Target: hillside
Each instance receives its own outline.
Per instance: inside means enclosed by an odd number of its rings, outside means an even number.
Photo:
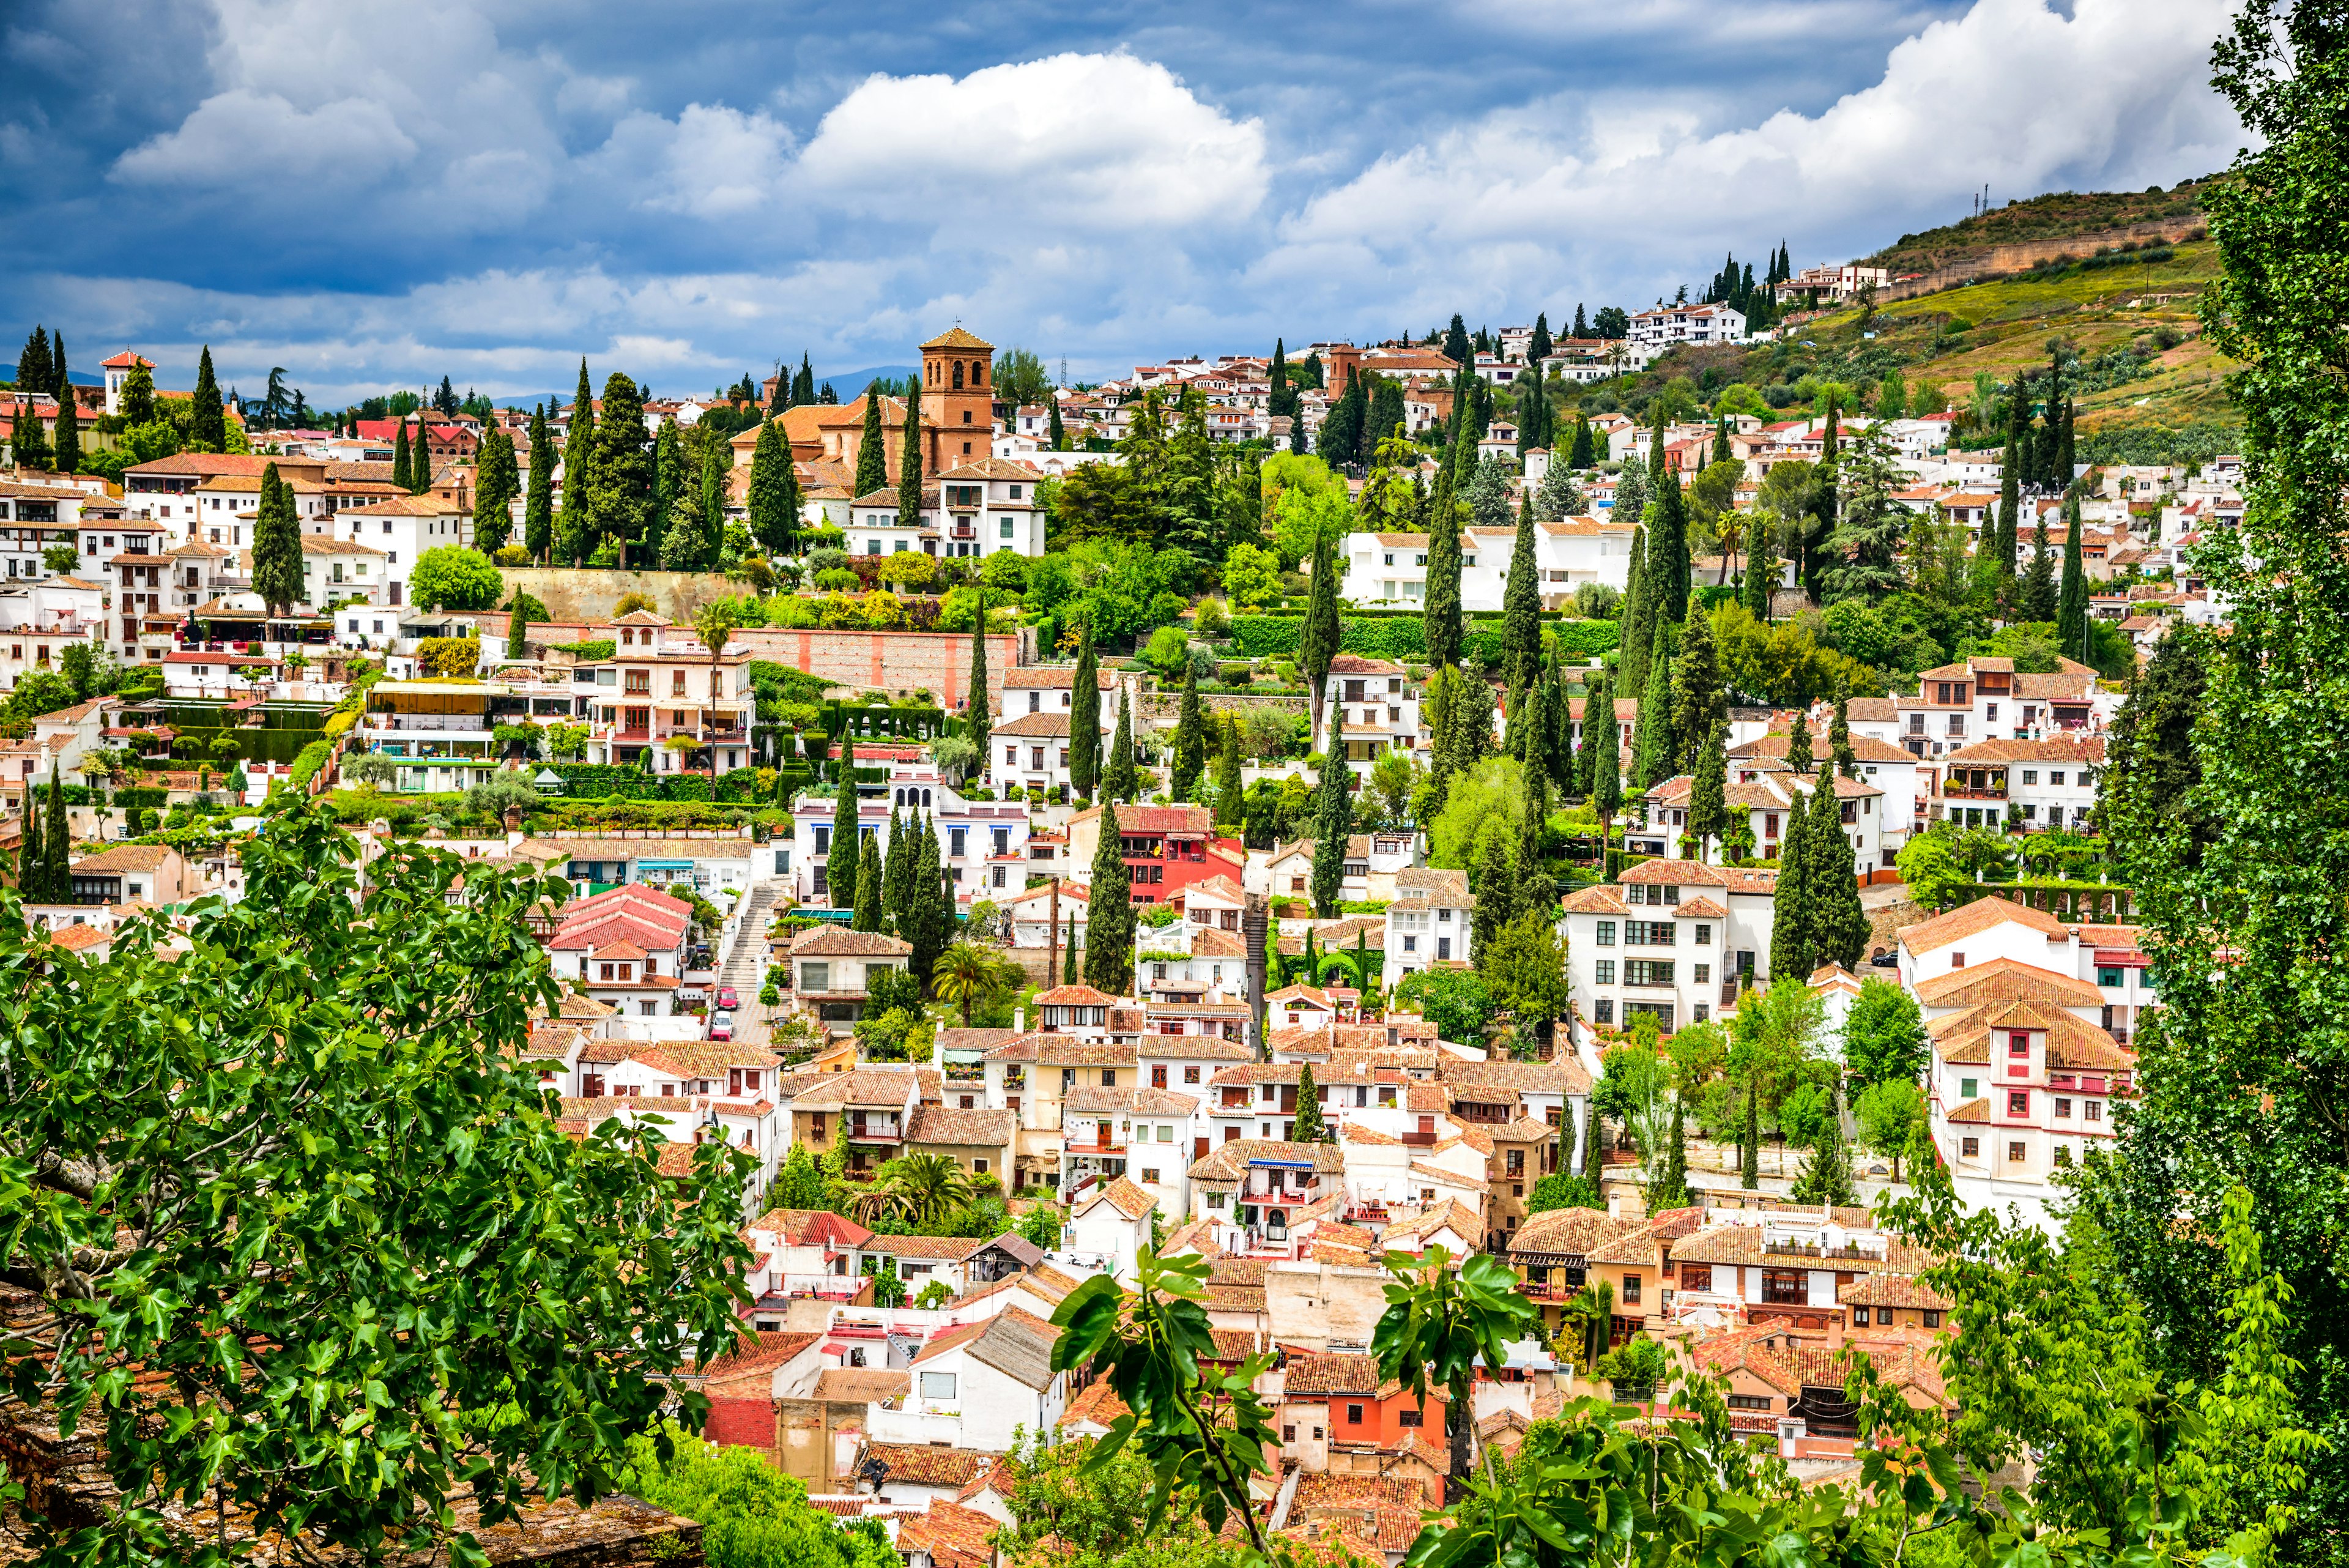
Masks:
[[[2166,192],[2157,185],[2140,192],[2052,192],[2012,202],[1962,221],[1919,234],[1906,234],[1863,262],[1889,268],[1896,274],[1922,272],[1978,259],[1996,245],[2059,241],[2103,234],[2132,224],[2188,217],[2200,213],[2202,193],[2217,176],[2184,182]]]

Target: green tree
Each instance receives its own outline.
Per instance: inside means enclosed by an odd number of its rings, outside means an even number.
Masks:
[[[291,492],[272,463],[265,463],[254,535],[253,560],[253,589],[273,614],[280,614],[308,597],[304,579],[300,526]]]
[[[1084,961],[1084,983],[1111,995],[1126,994],[1132,980],[1132,956],[1136,920],[1131,899],[1131,874],[1125,861],[1115,804],[1105,805],[1099,824],[1099,842],[1092,866],[1087,909],[1087,930]]]
[[[1309,691],[1313,736],[1322,738],[1321,750],[1332,750],[1340,726],[1331,725],[1325,737],[1324,724],[1329,672],[1340,649],[1341,633],[1338,605],[1338,579],[1340,573],[1333,538],[1325,535],[1316,539],[1313,552],[1309,596],[1304,623],[1300,628],[1299,662]]]
[[[1727,721],[1728,690],[1721,670],[1708,615],[1700,613],[1690,616],[1674,655],[1671,694],[1671,729],[1676,753],[1667,774],[1693,772],[1714,729]]]
[[[1771,974],[1799,981],[1807,978],[1818,967],[1815,880],[1818,858],[1808,850],[1813,818],[1805,796],[1799,792],[1788,814],[1786,831],[1780,843],[1773,906]]]
[[[875,1520],[843,1525],[832,1515],[808,1504],[804,1483],[787,1476],[755,1449],[709,1442],[674,1431],[661,1435],[673,1448],[665,1461],[655,1437],[640,1433],[627,1444],[628,1467],[620,1480],[623,1490],[657,1507],[698,1521],[702,1526],[701,1548],[711,1568],[888,1568],[895,1552]]]
[[[566,1135],[522,1052],[533,1011],[554,1009],[559,993],[527,917],[568,894],[563,882],[397,842],[357,877],[355,843],[324,813],[292,805],[243,845],[243,898],[194,905],[181,948],[159,919],[118,927],[109,958],[91,963],[13,919],[0,934],[11,966],[52,979],[22,993],[0,1110],[0,1159],[21,1175],[0,1266],[62,1306],[143,1299],[141,1311],[89,1311],[17,1384],[36,1422],[80,1421],[121,1506],[46,1548],[44,1562],[191,1563],[213,1544],[159,1526],[163,1513],[212,1514],[223,1504],[305,1558],[379,1554],[389,1531],[409,1550],[480,1563],[489,1530],[547,1489],[585,1502],[622,1486],[634,1435],[658,1433],[665,1407],[698,1427],[708,1404],[674,1377],[736,1348],[746,1248],[740,1235],[748,1158],[717,1141],[695,1148],[687,1174],[661,1174],[662,1134],[609,1118],[583,1137]],[[462,1489],[481,1501],[480,1523],[460,1522],[443,1504]],[[387,1127],[450,1128],[447,1139],[385,1139]],[[465,1267],[450,1268],[450,1238],[466,1237]],[[167,1302],[147,1284],[150,1269],[173,1282]],[[319,1094],[322,1063],[339,1088]]]
[[[1620,731],[1615,715],[1613,686],[1603,669],[1590,685],[1585,706],[1583,742],[1588,759],[1588,794],[1601,829],[1602,843],[1622,800],[1619,754]]]
[[[878,932],[882,928],[884,864],[876,836],[868,836],[863,838],[854,892],[851,929],[864,932]]]
[[[1341,888],[1341,880],[1352,824],[1350,765],[1340,756],[1332,756],[1322,767],[1315,799],[1315,838],[1317,846],[1310,880],[1310,889],[1319,919],[1336,919]]]
[[[1677,625],[1686,619],[1692,572],[1687,500],[1677,475],[1668,472],[1659,480],[1656,502],[1657,519],[1648,542],[1646,570],[1652,626]]]
[[[2067,495],[2064,507],[2066,526],[2060,587],[2054,615],[2057,646],[2065,657],[2085,659],[2089,592],[2084,566],[2080,500],[2076,488]]]
[[[1790,770],[1799,777],[1807,777],[1813,769],[1814,762],[1812,736],[1806,713],[1798,712],[1795,717],[1789,733],[1789,742],[1786,761]]]
[[[860,871],[859,805],[853,757],[853,742],[843,736],[834,766],[837,776],[829,853],[827,882],[835,909],[852,908],[857,891],[856,877]],[[843,885],[840,876],[844,873],[848,878]]]
[[[1374,1331],[1371,1348],[1382,1378],[1396,1379],[1424,1412],[1429,1383],[1441,1384],[1450,1395],[1445,1406],[1449,1449],[1449,1482],[1456,1488],[1466,1482],[1469,1473],[1474,1417],[1472,1395],[1477,1366],[1498,1366],[1505,1363],[1507,1345],[1526,1336],[1538,1319],[1538,1310],[1524,1294],[1517,1275],[1504,1260],[1488,1253],[1469,1253],[1454,1272],[1447,1249],[1435,1244],[1421,1257],[1394,1251],[1381,1259],[1392,1278],[1385,1291],[1388,1304]]]
[[[593,496],[596,487],[595,412],[586,361],[583,358],[563,452],[564,484],[561,514],[556,532],[555,554],[564,563],[575,566],[584,565],[593,547]]]
[[[1726,801],[1726,720],[1714,720],[1702,748],[1692,763],[1686,836],[1694,841],[1697,859],[1710,859],[1713,841],[1724,836],[1730,828],[1731,810]]]
[[[647,529],[652,500],[653,461],[643,421],[643,392],[627,375],[616,371],[607,378],[595,437],[589,523],[592,535],[613,543],[620,567],[626,569],[629,547],[640,540]]]
[[[424,551],[413,565],[409,586],[413,602],[419,606],[453,610],[482,610],[493,607],[503,596],[502,577],[488,557],[476,549],[459,545],[440,545]]]
[[[902,441],[898,492],[898,523],[912,528],[920,525],[924,483],[924,470],[919,383],[915,384],[905,401],[901,429]]]
[[[190,409],[190,439],[193,449],[207,452],[225,452],[228,445],[224,410],[208,344],[201,349],[196,380]]]
[[[2165,632],[2131,683],[2107,738],[2107,764],[2099,776],[2095,817],[2104,833],[2117,841],[2158,833],[2184,865],[2194,866],[2219,833],[2216,805],[2201,788],[2203,765],[2194,737],[2209,692],[2213,648],[2209,632],[2180,622]]]
[[[1748,558],[1741,587],[1741,602],[1756,622],[1766,625],[1771,619],[1771,599],[1780,575],[1780,565],[1776,551],[1777,524],[1774,515],[1757,508],[1746,526]]]
[[[1866,950],[1871,927],[1858,898],[1854,850],[1843,829],[1835,774],[1823,774],[1812,794],[1811,824],[1806,842],[1807,851],[1816,857],[1806,888],[1812,903],[1812,938],[1816,962],[1857,967]]]
[[[1081,632],[1073,677],[1070,717],[1070,772],[1071,794],[1079,799],[1092,799],[1102,775],[1099,676],[1093,640],[1090,629]]]
[[[1631,776],[1634,786],[1644,791],[1670,778],[1679,751],[1672,726],[1673,706],[1671,675],[1673,666],[1671,649],[1673,627],[1667,625],[1657,627],[1657,642],[1648,680],[1640,697],[1635,730]]]
[[[801,508],[795,471],[776,421],[762,421],[753,452],[747,494],[748,521],[752,538],[771,556],[783,556],[796,545]]]
[[[545,565],[554,537],[553,476],[557,459],[543,407],[534,406],[530,427],[529,474],[524,506],[523,546],[535,562]]]
[[[403,420],[397,425],[390,482],[397,487],[411,493],[415,490],[407,421]]]
[[[1685,1104],[1674,1096],[1669,1141],[1660,1173],[1647,1193],[1647,1206],[1651,1213],[1692,1207],[1697,1200],[1687,1182],[1686,1138],[1684,1120]]]
[[[1320,1106],[1320,1090],[1313,1080],[1311,1065],[1309,1062],[1302,1065],[1297,1091],[1295,1116],[1288,1132],[1288,1140],[1299,1143],[1335,1143],[1335,1131],[1325,1122]]]
[[[506,545],[512,534],[512,504],[520,493],[521,479],[512,438],[502,429],[492,428],[484,433],[477,460],[473,498],[475,543],[480,549],[492,555]]]
[[[1461,599],[1462,555],[1459,512],[1452,474],[1461,450],[1456,440],[1435,483],[1428,520],[1428,557],[1423,619],[1424,641],[1431,665],[1440,668],[1459,664],[1464,652],[1464,636]]]
[[[1644,527],[1635,528],[1625,590],[1619,617],[1619,645],[1616,669],[1623,696],[1636,698],[1644,694],[1653,628],[1652,604],[1647,561],[1649,532]],[[1636,468],[1627,467],[1626,474],[1639,472]],[[1619,487],[1618,508],[1623,504]]]
[[[58,412],[55,431],[51,462],[57,472],[70,475],[80,472],[83,465],[83,454],[78,429],[79,419],[78,399],[60,369],[59,377]]]
[[[1902,1179],[1901,1163],[1918,1133],[1928,1126],[1920,1092],[1915,1083],[1903,1079],[1870,1084],[1860,1091],[1852,1106],[1867,1147],[1892,1161],[1892,1179],[1897,1182]]]
[[[1849,1156],[1844,1140],[1839,1116],[1830,1113],[1823,1117],[1803,1167],[1788,1191],[1792,1202],[1850,1207],[1858,1201],[1852,1183]]]
[[[1565,970],[1567,947],[1553,913],[1537,908],[1521,913],[1500,929],[1489,945],[1476,950],[1473,958],[1493,1001],[1509,1013],[1520,1029],[1542,1030],[1568,1013],[1572,998]]]
[[[1245,791],[1242,782],[1242,742],[1236,715],[1226,713],[1218,732],[1218,758],[1215,794],[1217,826],[1237,831],[1245,819]]]
[[[2034,523],[2032,536],[2032,556],[2017,589],[2017,615],[2020,619],[2035,623],[2055,621],[2058,606],[2054,557],[2051,550],[2044,514]]]
[[[36,788],[28,783],[24,788],[21,798],[21,835],[16,885],[19,898],[28,902],[48,902],[45,857],[41,841],[41,815]]]
[[[1842,1031],[1842,1062],[1848,1079],[1857,1086],[1891,1082],[1912,1083],[1920,1078],[1927,1061],[1926,1035],[1917,1002],[1899,984],[1871,976],[1863,981],[1860,991],[1846,1016]]]
[[[1541,670],[1540,584],[1530,488],[1521,500],[1511,564],[1504,592],[1503,666],[1513,712],[1523,703],[1527,688]]]
[[[1119,707],[1117,722],[1101,773],[1101,794],[1104,800],[1131,802],[1136,794],[1137,777],[1129,706],[1122,686],[1119,690]]]
[[[1196,665],[1186,660],[1172,755],[1171,793],[1174,799],[1184,802],[1194,799],[1204,770],[1206,741],[1206,723],[1197,689]]]
[[[860,500],[886,489],[887,481],[883,412],[884,393],[878,381],[869,384],[863,397],[862,424],[857,451],[854,492]]]

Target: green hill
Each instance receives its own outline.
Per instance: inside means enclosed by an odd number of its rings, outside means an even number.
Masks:
[[[1951,224],[1906,235],[1865,260],[1865,264],[1887,266],[1896,274],[1922,271],[1971,260],[1996,245],[2015,243],[2063,240],[2102,234],[2138,223],[2190,216],[2201,212],[2203,193],[2219,175],[2186,182],[2166,191],[2156,185],[2141,192],[2052,192],[2012,202]]]

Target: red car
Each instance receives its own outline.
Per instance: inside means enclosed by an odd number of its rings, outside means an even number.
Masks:
[[[734,1036],[734,1023],[731,1012],[722,1011],[716,1013],[711,1020],[708,1033],[708,1039],[713,1042],[730,1042]]]
[[[719,1011],[730,1012],[738,1008],[739,1004],[737,991],[730,986],[720,986],[716,992],[715,1006]]]

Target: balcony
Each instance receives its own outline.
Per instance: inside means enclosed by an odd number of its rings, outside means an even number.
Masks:
[[[903,1141],[904,1127],[897,1118],[852,1119],[845,1130],[845,1136],[850,1142],[874,1144],[896,1144]]]
[[[1950,799],[2005,801],[2008,794],[2006,787],[1944,785],[1940,792],[1943,797]]]
[[[378,711],[367,715],[367,728],[378,730],[463,732],[482,732],[491,728],[488,720],[481,715],[403,713]]]
[[[1871,1251],[1856,1244],[1830,1246],[1816,1243],[1805,1243],[1785,1239],[1765,1239],[1762,1251],[1769,1256],[1792,1256],[1808,1259],[1862,1259],[1882,1262],[1885,1256],[1881,1250]]]

